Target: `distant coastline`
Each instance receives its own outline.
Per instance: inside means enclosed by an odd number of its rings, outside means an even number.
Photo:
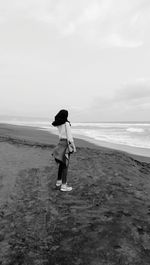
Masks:
[[[0,136],[4,138],[8,138],[17,140],[25,142],[29,140],[34,145],[34,142],[38,144],[38,145],[42,144],[46,145],[51,143],[55,145],[58,141],[58,137],[56,134],[46,130],[42,128],[30,126],[17,125],[4,123],[0,123],[0,132],[1,132]],[[107,142],[102,141],[98,143],[96,141],[89,139],[86,137],[80,135],[80,136],[75,137],[75,142],[77,145],[77,147],[91,148],[98,149],[104,149],[120,151],[126,153],[136,159],[142,162],[150,163],[150,157],[149,148],[148,150],[139,148],[134,148],[126,146],[112,144]]]
[[[74,137],[87,141],[96,145],[123,151],[133,154],[139,155],[141,156],[150,157],[150,122],[139,122],[133,121],[135,122],[100,122],[98,123],[94,122],[90,123],[84,122],[72,123],[72,130]],[[51,125],[50,120],[33,118],[29,119],[24,117],[21,119],[16,117],[12,119],[1,119],[0,122],[2,123],[21,126],[26,126],[36,128],[40,130],[48,131],[50,133],[57,135],[57,131]]]

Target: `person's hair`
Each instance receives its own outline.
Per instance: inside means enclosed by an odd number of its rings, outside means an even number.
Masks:
[[[68,111],[64,109],[63,109],[59,111],[56,115],[53,122],[52,123],[53,126],[59,126],[65,123],[65,122],[69,122],[70,123],[68,120]]]

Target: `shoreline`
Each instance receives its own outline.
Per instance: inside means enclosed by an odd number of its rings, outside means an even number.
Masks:
[[[4,123],[0,123],[0,139],[5,138],[6,141],[18,142],[23,143],[27,145],[31,144],[34,145],[46,147],[50,146],[51,147],[56,145],[58,141],[58,137],[57,134],[55,134],[47,130],[37,127],[20,125],[8,124]],[[143,150],[143,154],[140,154],[134,150],[136,149],[128,146],[114,144],[102,141],[99,141],[99,144],[95,141],[88,138],[89,137],[84,137],[80,136],[80,138],[78,138],[74,137],[75,143],[78,149],[79,148],[86,148],[97,149],[107,151],[113,151],[120,152],[129,156],[136,160],[138,160],[141,162],[150,163],[150,156],[145,154],[145,149]]]
[[[73,129],[72,132],[73,133],[73,137],[77,139],[84,140],[84,141],[89,142],[97,146],[110,148],[113,149],[120,151],[124,151],[130,154],[145,157],[150,157],[150,148],[146,148],[149,146],[144,147],[144,141],[142,144],[142,142],[138,144],[138,141],[134,146],[134,140],[133,143],[131,141],[131,145],[127,143],[121,143],[119,139],[118,140],[113,142],[113,139],[109,141],[109,139],[98,139],[91,137],[90,133],[89,135],[83,134]],[[3,121],[5,122],[1,122],[2,125],[2,123],[6,124],[19,126],[31,128],[38,130],[46,131],[52,134],[57,135],[56,127],[55,130],[47,123],[41,123],[43,122],[35,123],[19,122]],[[133,129],[131,128],[130,128],[128,129]]]
[[[113,150],[119,151],[140,159],[140,161],[146,162],[150,163],[150,149],[146,148],[134,147],[126,145],[110,143],[110,142],[103,141],[99,140],[95,140],[91,138],[87,137],[84,137],[80,136],[80,139],[91,143],[98,147],[103,148],[107,148]]]

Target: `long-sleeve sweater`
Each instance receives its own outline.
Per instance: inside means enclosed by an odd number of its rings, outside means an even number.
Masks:
[[[73,137],[72,136],[70,124],[67,122],[66,123],[59,126],[57,126],[59,134],[59,139],[68,139],[69,142],[74,143]]]

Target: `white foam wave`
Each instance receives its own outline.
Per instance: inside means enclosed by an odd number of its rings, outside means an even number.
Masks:
[[[89,139],[99,141],[104,141],[110,143],[125,145],[130,146],[143,148],[150,149],[150,123],[132,123],[134,124],[128,123],[72,123],[72,128],[73,136],[75,137]],[[9,121],[6,121],[6,123],[28,126],[37,127],[41,129],[42,130],[46,130],[55,134],[58,134],[56,129],[52,126],[50,121],[34,121],[13,120]]]
[[[129,127],[133,125],[133,126],[138,127],[150,127],[150,123],[128,123],[114,122],[111,123],[111,122],[106,123],[108,122],[94,123],[96,122],[90,123],[82,122],[84,123],[71,123],[73,127],[98,127],[105,128],[112,127],[110,128],[114,127],[117,128],[115,127],[120,127],[124,128],[125,127]]]
[[[80,130],[73,131],[75,136],[77,135],[81,135],[86,137],[90,139],[93,139],[97,141],[104,141],[109,143],[125,145],[130,146],[150,149],[150,137],[141,138],[139,137],[131,137],[129,133],[125,131],[123,132],[113,131],[109,132],[97,130],[90,130],[78,129]]]
[[[143,133],[144,131],[144,129],[142,128],[136,128],[130,127],[132,128],[125,129],[129,132],[132,132],[135,133],[133,132],[138,133]]]

